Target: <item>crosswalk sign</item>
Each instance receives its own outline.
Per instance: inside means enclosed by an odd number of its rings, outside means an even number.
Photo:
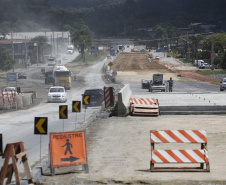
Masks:
[[[72,101],[72,112],[81,112],[81,101]]]
[[[59,108],[59,119],[68,119],[68,106],[66,105],[60,105]]]

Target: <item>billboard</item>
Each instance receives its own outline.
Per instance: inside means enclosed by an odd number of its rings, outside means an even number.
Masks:
[[[17,73],[7,73],[7,81],[10,82],[16,82],[17,80]]]

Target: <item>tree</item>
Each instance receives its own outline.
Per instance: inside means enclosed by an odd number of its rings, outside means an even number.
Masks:
[[[226,52],[218,54],[218,56],[216,56],[214,60],[214,64],[217,65],[218,64],[222,69],[226,69]]]
[[[203,41],[203,50],[209,53],[208,56],[210,57],[212,45],[212,38],[213,36],[214,52],[218,54],[218,56],[214,61],[214,62],[216,65],[218,64],[223,68],[225,69],[226,67],[225,53],[224,51],[226,40],[226,33],[224,32],[220,32],[222,33],[216,33],[206,36]]]
[[[4,71],[6,71],[12,69],[15,63],[15,61],[12,57],[4,47],[0,47],[0,69]]]
[[[37,46],[39,49],[40,54],[39,57],[41,56],[44,57],[44,52],[49,53],[51,52],[49,44],[47,42],[47,37],[45,36],[37,36],[31,40],[31,42],[36,43],[37,43]],[[29,54],[31,58],[32,62],[33,61],[32,63],[34,63],[35,60],[36,62],[36,58],[34,61],[32,60],[34,57],[38,57],[36,56],[37,52],[38,51],[32,51],[34,52],[30,52]]]
[[[180,35],[180,33],[179,29],[178,29],[174,27],[173,26],[172,24],[168,23],[162,23],[158,25],[153,28],[154,33],[155,31],[156,37],[157,38],[162,38],[160,39],[171,38],[176,37]]]
[[[86,48],[92,44],[92,38],[91,33],[89,29],[86,25],[84,25],[82,21],[78,21],[80,22],[75,23],[72,29],[71,31],[70,29],[71,39],[71,40],[74,46],[82,51],[81,52],[81,53],[84,60],[85,62],[85,55],[84,53]]]
[[[226,33],[224,32],[222,33],[214,33],[213,38],[214,36],[214,49],[215,53],[219,53],[223,52],[226,41]],[[203,41],[203,50],[206,50],[211,51],[212,41],[212,34],[207,36],[206,36]]]
[[[192,57],[195,56],[196,60],[198,60],[198,49],[199,45],[202,40],[203,36],[199,34],[194,34],[196,35],[192,35],[190,38],[192,42],[193,52],[194,54],[193,53]],[[193,60],[192,61],[193,63]]]

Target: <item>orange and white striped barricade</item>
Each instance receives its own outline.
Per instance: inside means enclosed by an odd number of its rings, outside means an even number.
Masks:
[[[107,108],[111,106],[114,106],[114,102],[115,98],[114,88],[112,87],[104,87],[104,94],[105,104],[105,108]]]
[[[160,112],[158,99],[150,98],[130,98],[130,111],[131,115],[153,115],[157,116],[160,115]]]
[[[7,94],[8,102],[12,102],[11,101],[12,92],[7,90]]]
[[[4,95],[3,90],[1,90],[3,100],[3,104],[5,104],[7,100],[7,94],[5,94]]]
[[[170,171],[177,172],[210,172],[210,168],[208,155],[207,144],[207,138],[205,130],[164,130],[160,131],[152,130],[150,131],[151,139],[151,153],[150,170],[153,172],[172,172]],[[196,150],[188,149],[180,149],[182,150],[174,149],[169,149],[165,150],[161,149],[155,149],[155,144],[162,144],[163,142],[165,147],[170,145],[166,145],[166,143],[170,144],[174,143],[189,144],[201,144],[201,149],[194,149]],[[163,164],[177,164],[200,164],[193,167],[192,166],[182,167],[168,167],[163,167],[162,168]],[[161,164],[161,167],[154,166],[156,164]]]
[[[12,97],[14,102],[16,102],[16,91],[14,91],[16,90],[12,91]]]

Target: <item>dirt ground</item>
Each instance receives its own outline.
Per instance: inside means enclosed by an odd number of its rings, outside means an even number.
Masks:
[[[168,80],[171,76],[174,80],[188,80],[201,81],[217,85],[219,85],[219,80],[214,80],[214,78],[199,74],[194,71],[199,70],[194,66],[189,65],[191,64],[185,64],[181,62],[177,59],[171,58],[162,58],[157,62],[152,62],[150,58],[149,58],[147,54],[139,53],[123,53],[114,61],[114,65],[112,67],[113,70],[117,71],[118,75],[117,77],[118,81],[124,82],[133,81],[139,81],[142,79],[148,79],[148,80],[152,79],[153,74],[156,73],[163,73],[164,75],[164,80]]]
[[[151,62],[151,60],[152,59],[148,58],[148,55],[141,53],[123,53],[114,61],[114,65],[112,67],[113,70],[117,71],[117,80],[121,82],[127,82],[132,81],[137,82],[141,80],[141,79],[145,79],[149,80],[152,79],[153,74],[156,73],[163,73],[164,75],[164,79],[166,80],[170,78],[171,76],[174,80],[178,80],[177,74],[172,71],[172,70],[168,69],[165,65],[155,61],[156,62]]]
[[[225,168],[226,162],[226,149],[224,140],[226,139],[226,127],[224,126],[226,115],[189,115],[185,116],[179,115],[165,115],[157,117],[142,117],[138,116],[134,117],[129,116],[125,118],[115,117],[110,118],[103,116],[92,123],[92,124],[87,130],[87,144],[89,167],[89,173],[85,174],[81,166],[60,168],[56,169],[56,176],[50,176],[50,169],[46,171],[39,182],[44,185],[55,184],[59,185],[78,184],[150,184],[159,185],[163,184],[174,185],[184,184],[188,185],[205,184],[226,184]],[[180,129],[184,130],[195,129],[199,130],[203,129],[207,131],[207,135],[210,165],[211,173],[180,172],[176,173],[150,172],[150,159],[151,155],[150,142],[150,130],[164,130],[167,129],[176,130]],[[112,69],[118,71],[117,81],[140,81],[142,78],[145,79],[151,78],[153,73],[164,73],[165,78],[172,76],[174,80],[179,80],[178,74],[191,78],[199,78],[199,76],[194,74],[193,76],[186,75],[186,71],[192,72],[192,67],[183,65],[178,62],[172,63],[168,69],[165,61],[158,63],[151,63],[144,54],[122,54],[115,62]],[[190,145],[185,148],[198,149],[201,147],[198,144],[194,146]],[[176,147],[174,144],[172,147]]]
[[[115,117],[104,119],[97,119],[88,130],[89,137],[87,142],[88,148],[89,174],[85,174],[82,170],[81,166],[56,169],[56,176],[52,177],[50,176],[50,171],[45,172],[45,176],[43,176],[41,182],[46,185],[50,184],[112,184],[167,184],[171,185],[188,184],[186,185],[197,184],[222,184],[226,183],[225,170],[226,160],[225,152],[226,152],[224,140],[226,139],[226,128],[224,125],[225,116],[198,115],[190,116],[178,116],[140,117],[131,117],[131,116],[124,118]],[[175,173],[159,172],[150,172],[150,159],[151,155],[150,144],[150,130],[164,130],[167,129],[185,129],[203,129],[207,130],[207,135],[209,155],[211,173],[201,172],[197,173],[193,172],[179,172]],[[200,149],[200,143],[194,146],[188,145],[185,149]],[[176,147],[174,144],[169,147]],[[159,145],[157,148],[161,148]]]
[[[157,62],[150,62],[148,59],[147,55],[146,55],[142,53],[121,53],[119,57],[114,61],[114,65],[112,67],[113,70],[120,71],[124,71],[145,70],[162,69],[167,70],[168,68],[163,65],[161,65]]]

